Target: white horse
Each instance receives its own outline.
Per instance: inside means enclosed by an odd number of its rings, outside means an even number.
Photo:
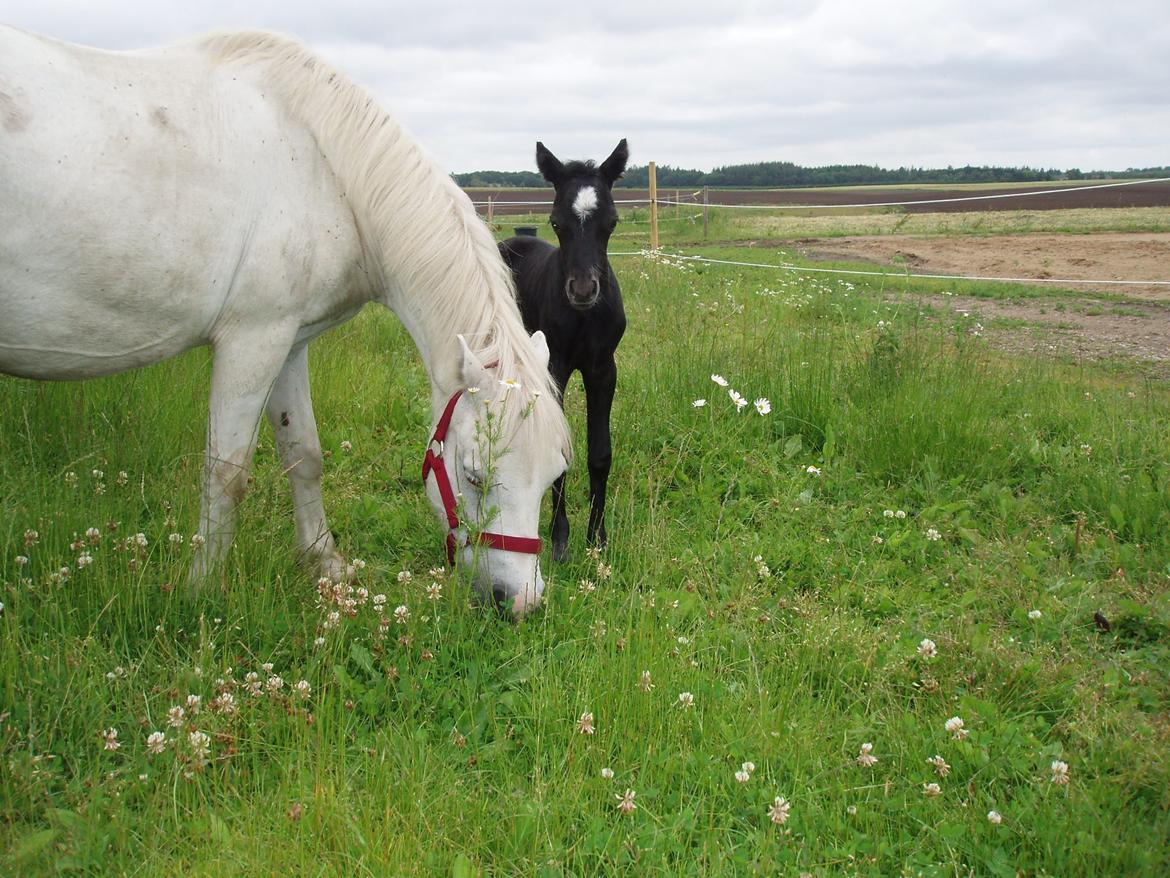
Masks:
[[[221,33],[150,51],[108,52],[62,43],[0,26],[0,372],[36,379],[85,379],[151,364],[200,344],[214,348],[200,532],[206,542],[191,576],[200,581],[221,561],[233,537],[237,505],[244,493],[262,411],[267,412],[294,495],[298,548],[330,577],[343,576],[346,568],[326,522],[320,491],[322,457],[309,392],[306,345],[374,300],[393,310],[413,337],[430,375],[432,423],[437,425],[454,399],[438,457],[474,534],[490,525],[528,542],[537,536],[540,499],[571,458],[569,434],[547,369],[548,350],[541,333],[525,334],[508,271],[469,200],[368,93],[292,40],[264,32]],[[544,585],[536,555],[487,541],[473,548],[464,522],[453,528],[460,564],[476,563],[476,583],[519,614],[538,604]],[[490,469],[480,447],[489,408],[505,441]],[[427,491],[440,514],[448,513],[434,479]]]

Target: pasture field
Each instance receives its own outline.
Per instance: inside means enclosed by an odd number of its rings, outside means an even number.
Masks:
[[[326,460],[325,498],[344,552],[362,559],[355,612],[332,623],[313,578],[296,565],[289,492],[266,426],[223,586],[192,594],[184,582],[198,510],[208,371],[204,350],[141,372],[77,385],[0,381],[0,875],[486,875],[1165,875],[1170,863],[1170,391],[1125,365],[1078,366],[995,351],[969,320],[932,312],[913,279],[845,280],[636,256],[616,261],[631,325],[619,352],[608,548],[596,559],[585,554],[584,394],[575,382],[566,400],[579,452],[569,483],[573,560],[545,563],[547,606],[517,625],[472,602],[464,579],[428,571],[443,563],[442,533],[419,483],[429,419],[426,378],[410,339],[391,314],[371,309],[312,345],[313,392]],[[700,252],[735,260],[753,251],[729,244]]]

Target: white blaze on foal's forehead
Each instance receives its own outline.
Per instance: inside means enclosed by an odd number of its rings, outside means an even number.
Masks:
[[[582,186],[578,191],[572,205],[572,209],[581,222],[585,222],[596,208],[598,203],[598,198],[596,189],[592,186]]]

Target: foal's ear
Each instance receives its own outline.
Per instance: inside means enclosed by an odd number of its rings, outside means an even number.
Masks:
[[[537,166],[543,177],[550,183],[557,186],[564,176],[564,164],[540,142],[536,143],[536,158]]]
[[[538,330],[530,336],[541,364],[542,368],[547,368],[550,360],[550,352],[545,335],[542,330]]]
[[[612,153],[602,164],[599,169],[601,174],[611,186],[624,174],[629,157],[627,141],[624,137]]]
[[[463,335],[457,335],[461,350],[462,362],[461,372],[464,385],[468,387],[481,388],[489,387],[491,376],[478,358],[471,350],[465,340]]]

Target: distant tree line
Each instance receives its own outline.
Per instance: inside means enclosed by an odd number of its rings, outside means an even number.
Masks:
[[[889,169],[868,165],[832,165],[817,167],[805,167],[789,162],[760,162],[719,167],[709,172],[659,165],[656,172],[658,186],[669,188],[694,187],[769,188],[923,183],[1003,183],[1090,179],[1119,179],[1170,176],[1170,167],[1130,168],[1123,171],[1091,171],[982,166],[947,167],[939,169],[908,167]],[[549,186],[536,171],[477,171],[452,175],[459,185],[466,188],[487,187],[513,188],[520,187],[544,187]],[[635,166],[628,169],[618,185],[633,188],[648,188],[648,166]]]

